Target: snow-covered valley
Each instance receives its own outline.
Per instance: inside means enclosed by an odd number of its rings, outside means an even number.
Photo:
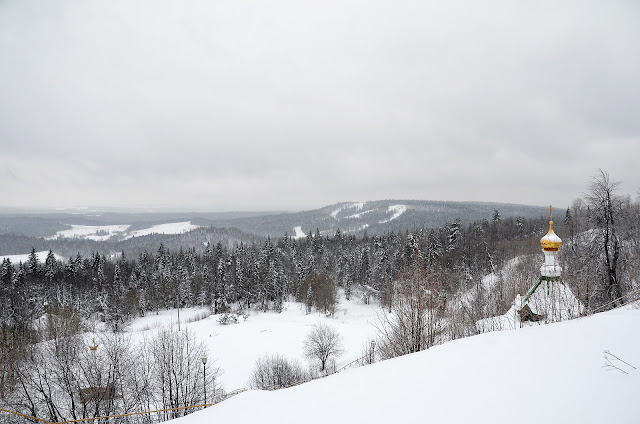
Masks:
[[[268,312],[252,312],[245,318],[239,317],[238,323],[223,325],[218,322],[220,315],[212,315],[200,320],[189,323],[195,317],[209,315],[207,309],[191,308],[180,312],[182,327],[193,331],[207,346],[216,366],[220,367],[223,373],[220,378],[227,392],[247,387],[249,378],[257,358],[265,354],[279,354],[304,364],[308,363],[303,354],[303,340],[313,325],[317,323],[325,323],[335,329],[342,337],[345,351],[335,363],[338,369],[361,357],[363,349],[375,335],[374,323],[380,307],[364,304],[358,300],[347,301],[343,299],[333,318],[317,312],[307,314],[302,303],[286,302],[282,313]],[[170,324],[177,325],[178,315],[177,310],[161,311],[159,315],[152,314],[136,319],[127,330],[134,340],[139,340]]]

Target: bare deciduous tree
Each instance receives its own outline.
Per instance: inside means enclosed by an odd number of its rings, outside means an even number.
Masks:
[[[433,271],[428,272],[415,265],[410,269],[402,273],[396,282],[396,288],[390,315],[383,312],[379,317],[377,328],[378,332],[378,351],[382,358],[390,358],[420,351],[428,348],[436,344],[438,336],[443,329],[442,318],[445,308],[445,300],[441,295],[441,289],[442,285],[437,273]]]
[[[610,178],[609,173],[600,169],[598,175],[592,178],[586,199],[592,214],[591,218],[601,231],[601,242],[605,276],[605,292],[607,299],[616,305],[620,303],[619,299],[622,295],[621,285],[617,275],[618,261],[621,251],[621,243],[617,233],[617,221],[622,208],[622,199],[616,194],[620,182]]]
[[[196,339],[194,334],[186,328],[178,332],[176,328],[170,327],[161,331],[151,344],[151,353],[154,365],[153,372],[155,377],[156,393],[161,399],[162,408],[177,408],[194,405],[204,401],[204,384],[208,387],[207,392],[213,399],[216,395],[217,383],[217,378],[219,374],[219,369],[211,364],[207,366],[206,379],[203,383],[204,371],[204,366],[202,358],[207,356],[206,346]],[[189,412],[174,411],[168,414],[172,419]]]
[[[137,411],[197,405],[203,403],[205,390],[214,400],[218,388],[217,379],[220,371],[209,361],[205,372],[203,358],[207,357],[206,346],[187,330],[179,332],[174,328],[163,329],[150,343],[144,341],[135,345],[123,334],[107,334],[88,343],[83,336],[72,331],[73,315],[60,315],[45,323],[41,330],[43,341],[26,345],[15,370],[11,389],[0,402],[3,407],[54,422],[91,418]],[[183,415],[188,412],[177,411],[153,417],[161,421]]]
[[[339,357],[344,351],[342,342],[342,338],[335,329],[325,324],[315,324],[312,329],[307,335],[304,341],[304,353],[307,358],[318,363],[320,372],[327,373],[327,364],[330,359]]]

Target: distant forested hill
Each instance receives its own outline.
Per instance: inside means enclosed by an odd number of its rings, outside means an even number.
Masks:
[[[360,236],[366,233],[370,235],[410,230],[418,228],[437,228],[456,221],[462,224],[478,221],[517,217],[532,219],[548,216],[547,207],[495,203],[400,200],[383,200],[367,202],[344,202],[309,211],[281,213],[238,212],[226,213],[54,213],[43,214],[0,215],[0,255],[26,254],[34,248],[39,251],[50,249],[63,256],[96,252],[106,255],[124,251],[129,255],[157,249],[160,243],[172,249],[201,247],[206,242],[219,243],[230,246],[236,243],[258,241],[266,237],[280,237],[286,234],[295,237],[303,237],[310,232],[333,236],[339,228],[342,233]],[[172,234],[153,234],[155,226],[174,223],[188,224],[188,229],[201,227],[191,232],[176,231]],[[72,230],[73,226],[95,226],[92,236],[80,232],[64,236],[59,232]],[[127,229],[117,233],[107,227],[116,225]],[[141,230],[145,236],[132,236]]]
[[[382,234],[386,232],[419,228],[436,228],[459,219],[463,224],[484,219],[491,221],[496,211],[503,218],[512,217],[535,218],[548,215],[547,207],[496,203],[399,200],[384,200],[367,202],[344,202],[314,210],[217,221],[216,225],[226,227],[235,227],[250,233],[274,236],[279,236],[284,234],[295,235],[294,230],[297,226],[304,233],[318,229],[321,233],[333,234],[338,228],[345,233],[363,234],[365,230],[370,234]]]

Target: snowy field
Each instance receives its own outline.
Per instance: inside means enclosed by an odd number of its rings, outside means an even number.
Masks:
[[[53,236],[45,238],[48,240],[63,238],[75,238],[88,239],[98,241],[105,241],[112,237],[122,235],[131,225],[115,225],[97,226],[75,225],[71,225],[72,228],[59,231]]]
[[[26,253],[28,254],[24,254],[10,255],[0,256],[0,262],[6,258],[10,260],[13,265],[17,264],[21,262],[26,263],[30,254],[31,253]],[[36,252],[36,256],[39,262],[44,263],[49,252],[47,249],[46,251]],[[59,255],[54,252],[54,255],[58,261],[65,261],[65,258]]]
[[[179,234],[191,231],[198,228],[200,226],[191,224],[191,221],[187,221],[185,222],[179,222],[155,225],[151,227],[145,229],[133,231],[127,234],[125,237],[127,239],[135,236],[136,237],[153,234]]]
[[[191,224],[191,220],[184,222],[179,222],[155,225],[145,229],[128,232],[129,225],[88,226],[80,225],[71,225],[72,229],[63,230],[58,232],[53,236],[46,238],[49,240],[61,238],[73,238],[88,239],[98,241],[105,241],[112,238],[121,239],[127,239],[136,236],[136,237],[153,234],[181,234],[199,228],[200,226]],[[12,263],[26,262],[30,253],[24,253],[22,254],[16,254],[0,256],[0,260],[8,257]],[[38,261],[44,262],[48,253],[48,250],[37,252]],[[58,261],[64,261],[67,259],[53,252]]]
[[[140,230],[127,231],[132,226],[128,224],[122,225],[112,225],[92,226],[71,224],[71,228],[59,231],[54,235],[46,238],[48,240],[63,238],[74,238],[87,239],[97,241],[105,241],[111,239],[115,239],[119,240],[153,234],[181,234],[199,228],[200,226],[192,224],[190,220],[185,222],[177,222],[154,225]]]
[[[640,388],[640,310],[637,305],[576,320],[516,330],[495,332],[449,342],[422,352],[350,370],[296,387],[277,391],[248,391],[207,409],[177,420],[174,424],[205,424],[217,422],[250,423],[291,423],[324,424],[328,422],[381,424],[419,422],[474,424],[489,423],[640,423],[640,403],[637,398]],[[222,330],[206,321],[198,331],[211,331],[212,347],[222,366],[232,363],[223,344],[231,342],[231,331],[236,330],[237,346],[246,349],[278,349],[282,352],[295,352],[296,339],[305,332],[298,328],[320,318],[289,310],[282,317],[295,319],[290,327],[271,316],[251,317],[247,323]],[[338,320],[337,327],[343,332],[365,328],[364,321]],[[620,369],[607,367],[605,357]],[[618,361],[606,351],[629,363]]]
[[[374,324],[378,307],[364,304],[359,300],[346,301],[341,298],[341,303],[334,317],[329,317],[316,313],[306,314],[302,304],[290,302],[285,303],[285,310],[281,313],[269,312],[265,313],[254,312],[245,320],[241,316],[237,324],[222,325],[218,323],[219,315],[213,315],[205,319],[190,323],[186,322],[206,313],[206,309],[192,308],[180,311],[181,328],[189,328],[208,346],[210,355],[223,372],[221,378],[224,388],[229,391],[246,387],[256,359],[263,354],[280,354],[291,359],[297,359],[305,367],[309,364],[303,355],[303,340],[314,323],[325,323],[336,329],[342,335],[345,352],[335,364],[339,368],[361,357],[363,348],[375,334]],[[127,329],[134,338],[141,337],[172,323],[177,325],[177,310],[170,310],[136,319]]]

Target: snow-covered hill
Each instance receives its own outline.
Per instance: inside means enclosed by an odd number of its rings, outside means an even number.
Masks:
[[[640,323],[640,310],[636,305],[576,320],[516,330],[488,333],[447,343],[422,352],[347,371],[299,386],[274,392],[249,391],[207,409],[177,420],[174,424],[206,424],[216,422],[255,423],[381,423],[435,422],[440,423],[634,423],[640,422],[640,402],[636,399],[640,389],[640,341],[637,334]],[[607,360],[621,369],[605,366]],[[611,355],[632,364],[627,365]]]
[[[362,235],[366,229],[369,235],[418,228],[436,228],[459,219],[463,224],[484,219],[491,220],[496,209],[503,218],[511,217],[540,218],[549,212],[543,207],[497,203],[408,200],[379,200],[363,202],[344,202],[306,211],[281,213],[273,212],[183,213],[72,213],[30,214],[18,216],[0,214],[0,240],[4,237],[4,254],[13,254],[24,250],[24,246],[39,246],[40,251],[47,245],[38,238],[68,242],[92,241],[91,251],[101,250],[100,247],[148,234],[181,234],[197,228],[210,227],[245,233],[242,240],[250,241],[257,237],[280,237],[286,234],[303,237],[318,230],[323,234],[334,235],[339,228],[344,233]],[[80,248],[76,246],[69,249],[68,254],[75,254]],[[31,237],[30,241],[15,238],[17,236]]]
[[[309,211],[275,214],[258,217],[248,217],[216,222],[215,225],[239,228],[243,231],[261,235],[280,236],[286,234],[294,234],[298,237],[302,234],[315,233],[317,229],[322,234],[334,235],[338,228],[344,233],[362,233],[365,229],[370,234],[380,234],[394,230],[427,227],[435,228],[458,219],[467,223],[472,221],[492,218],[494,211],[498,210],[502,217],[519,216],[530,218],[537,218],[548,213],[546,208],[522,205],[474,202],[454,202],[411,200],[379,200],[363,202],[344,202]]]

